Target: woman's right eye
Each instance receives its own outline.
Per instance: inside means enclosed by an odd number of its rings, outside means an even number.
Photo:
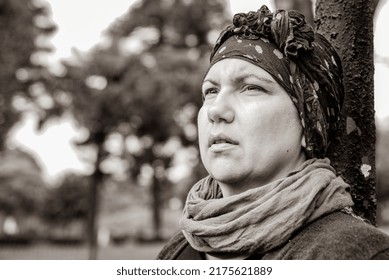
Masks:
[[[218,89],[216,88],[209,88],[205,90],[204,90],[203,95],[204,99],[206,96],[214,95],[212,94],[216,94],[218,93]]]

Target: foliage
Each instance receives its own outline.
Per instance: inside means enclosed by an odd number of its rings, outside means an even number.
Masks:
[[[33,158],[26,152],[19,150],[8,150],[0,152],[0,211],[7,215],[12,214],[30,214],[39,212],[39,210],[43,203],[43,199],[46,189],[46,185],[41,176],[41,169]]]
[[[229,4],[224,0],[162,0],[156,1],[148,0],[138,1],[132,9],[112,26],[109,31],[109,35],[116,39],[125,38],[129,36],[136,36],[141,34],[147,27],[157,32],[152,40],[147,40],[149,47],[159,47],[162,45],[169,45],[178,48],[186,49],[191,47],[199,48],[208,51],[210,33],[223,27],[226,23],[226,11],[225,7]]]
[[[32,103],[41,114],[47,109],[47,94],[39,89],[46,88],[51,88],[53,85],[48,71],[42,64],[42,56],[51,50],[44,39],[55,31],[55,27],[49,19],[49,13],[47,7],[43,4],[38,4],[38,1],[28,0],[0,0],[0,7],[0,115],[0,150],[3,150],[6,136],[8,132],[19,119],[28,101],[32,101]]]
[[[122,153],[115,154],[132,163],[129,168],[135,176],[139,173],[142,165],[146,163],[153,165],[154,161],[165,157],[164,168],[168,165],[173,154],[163,155],[163,147],[171,137],[178,137],[185,146],[196,142],[196,133],[189,129],[195,122],[195,113],[201,101],[200,88],[202,76],[205,70],[207,55],[210,47],[208,40],[215,28],[220,28],[224,18],[225,1],[190,1],[186,0],[158,1],[145,1],[140,2],[112,26],[106,34],[108,43],[106,47],[96,47],[89,55],[80,54],[75,62],[66,62],[66,75],[60,79],[59,85],[63,91],[71,96],[72,102],[69,108],[81,125],[89,130],[89,138],[81,144],[86,145],[91,144],[101,150],[101,161],[113,155],[103,147],[103,143],[113,134],[122,136],[122,143],[128,143],[128,136],[136,136],[141,146],[137,150],[133,146],[126,150],[125,144]],[[135,44],[139,48],[132,48]]]
[[[95,168],[91,183],[91,218],[89,222],[91,258],[95,258],[96,228],[96,213],[98,206],[98,193],[105,175],[113,173],[106,170],[111,161],[127,167],[123,172],[137,178],[147,166],[153,171],[149,180],[153,209],[153,223],[157,238],[159,238],[160,188],[165,179],[165,171],[170,164],[178,148],[183,145],[192,145],[196,142],[195,113],[201,100],[200,83],[205,70],[207,49],[209,49],[209,38],[214,30],[223,20],[225,1],[162,0],[158,1],[143,0],[139,2],[116,22],[107,33],[105,46],[98,46],[89,54],[79,54],[75,61],[65,63],[66,73],[63,77],[58,79],[58,87],[73,100],[68,107],[80,124],[90,132],[88,138],[80,144],[94,147],[96,151]],[[114,135],[120,143],[120,147],[114,151],[110,150],[107,143]],[[181,139],[174,148],[167,149],[170,139]]]
[[[85,220],[88,213],[88,201],[89,179],[88,177],[72,174],[68,174],[59,186],[48,190],[45,201],[45,207],[42,209],[41,216],[46,221],[56,224],[65,224],[75,220]]]

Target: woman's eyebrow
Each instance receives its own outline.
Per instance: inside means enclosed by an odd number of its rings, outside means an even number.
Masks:
[[[247,79],[249,78],[253,78],[263,82],[267,84],[274,84],[274,81],[271,80],[267,78],[258,76],[254,74],[243,74],[233,78],[233,82],[238,84],[243,82]],[[202,84],[204,85],[207,81],[208,82],[212,84],[217,85],[219,84],[214,80],[210,78],[206,79],[205,79]]]
[[[211,83],[215,85],[218,85],[218,83],[212,79],[208,78],[209,79],[205,79],[202,84],[203,85],[207,82]]]
[[[275,82],[267,78],[258,76],[254,74],[242,74],[244,75],[237,76],[234,80],[235,83],[239,83],[243,82],[247,79],[249,78],[253,78],[257,80],[261,81],[267,84],[272,84]]]

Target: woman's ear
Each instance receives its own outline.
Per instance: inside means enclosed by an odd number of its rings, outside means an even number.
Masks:
[[[301,145],[305,150],[306,146],[306,141],[304,133],[302,136],[301,143]]]

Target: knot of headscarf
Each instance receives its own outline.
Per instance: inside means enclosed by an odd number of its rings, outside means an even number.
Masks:
[[[287,92],[291,98],[299,113],[307,145],[305,151],[308,158],[316,157],[320,158],[324,157],[330,144],[338,129],[344,93],[342,81],[342,72],[340,59],[331,44],[321,35],[313,31],[311,26],[306,23],[303,15],[296,11],[277,10],[272,14],[266,6],[262,6],[257,12],[241,13],[234,15],[233,24],[227,27],[220,35],[211,54],[211,66],[224,58],[238,58],[243,59],[266,70]]]

